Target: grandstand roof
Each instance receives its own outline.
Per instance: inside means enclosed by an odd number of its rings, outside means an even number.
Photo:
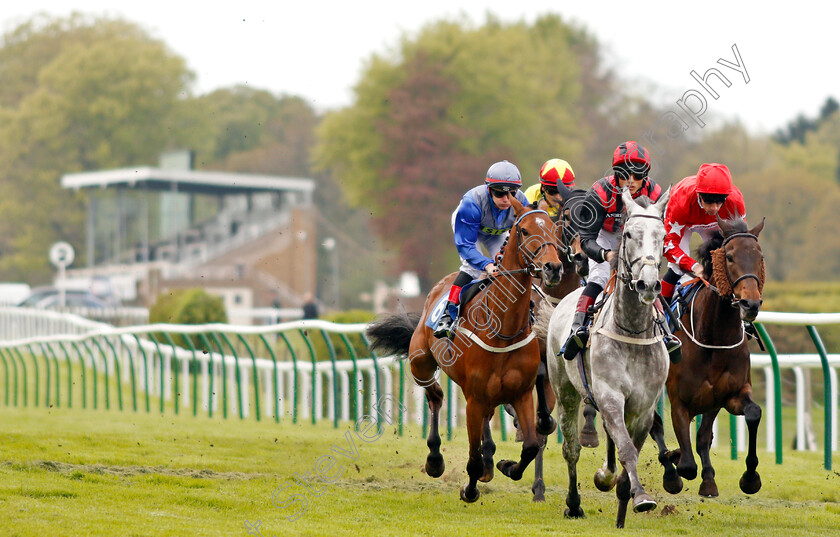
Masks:
[[[312,179],[213,171],[193,171],[161,169],[150,167],[140,167],[80,173],[66,174],[61,177],[61,185],[65,188],[79,189],[84,188],[101,188],[121,186],[151,190],[190,193],[223,195],[275,191],[288,191],[311,192],[315,190],[315,183]]]

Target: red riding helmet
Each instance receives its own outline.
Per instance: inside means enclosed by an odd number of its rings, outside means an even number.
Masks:
[[[557,158],[553,158],[544,163],[540,171],[540,183],[545,186],[556,188],[559,178],[566,187],[574,188],[575,175],[570,165],[567,161]]]
[[[638,176],[647,176],[650,169],[650,154],[645,148],[634,141],[626,141],[615,148],[612,164],[616,174],[626,177],[630,174]]]
[[[505,160],[494,164],[487,171],[485,183],[487,186],[496,190],[511,191],[519,189],[522,185],[520,172],[516,166]]]
[[[730,194],[733,188],[731,174],[727,166],[719,163],[706,163],[701,165],[697,174],[696,189],[696,193],[726,195]]]

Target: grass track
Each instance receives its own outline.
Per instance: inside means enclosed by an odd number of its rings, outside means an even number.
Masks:
[[[537,506],[530,501],[531,470],[520,483],[498,475],[491,483],[479,485],[483,497],[476,504],[466,505],[458,499],[458,490],[466,478],[466,433],[460,429],[451,443],[444,441],[447,470],[440,480],[432,479],[420,472],[427,450],[419,429],[410,427],[402,438],[389,426],[378,440],[364,444],[351,432],[359,456],[354,462],[330,450],[349,447],[344,432],[351,430],[351,423],[334,430],[328,422],[320,425],[245,421],[241,420],[41,408],[0,408],[3,438],[0,462],[0,536],[88,535],[127,536],[248,536],[246,524],[259,522],[262,536],[315,536],[398,535],[459,536],[474,528],[484,535],[614,535],[615,493],[598,493],[590,480],[602,457],[602,449],[583,451],[579,471],[585,520],[564,520],[566,471],[559,444],[551,443],[546,458],[547,503]],[[774,455],[759,451],[763,489],[752,498],[741,493],[737,486],[744,460],[730,461],[727,448],[713,453],[721,497],[702,501],[696,494],[700,481],[689,482],[685,492],[675,496],[664,493],[652,443],[647,443],[640,462],[641,478],[660,506],[649,514],[628,514],[626,535],[712,535],[716,536],[840,535],[840,473],[824,471],[822,454],[785,451],[783,466],[774,465]],[[327,484],[314,480],[322,495],[308,495],[308,510],[296,521],[286,520],[295,507],[278,508],[272,502],[272,492],[295,474],[314,472],[318,459],[331,453],[345,471],[335,483]],[[519,444],[499,443],[497,458],[518,458]],[[306,491],[294,484],[277,497],[283,500]],[[675,514],[661,516],[665,505],[675,506]],[[325,474],[342,471],[336,465]]]

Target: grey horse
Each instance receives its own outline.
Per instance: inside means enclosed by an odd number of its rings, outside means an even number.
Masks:
[[[607,435],[607,454],[604,466],[595,473],[595,485],[605,492],[617,485],[618,511],[616,527],[624,527],[628,501],[633,497],[633,511],[641,512],[656,508],[656,503],[645,491],[636,472],[638,454],[651,428],[656,402],[662,393],[670,362],[652,304],[661,290],[659,271],[665,233],[663,217],[670,194],[670,188],[655,204],[645,197],[634,200],[626,188],[622,193],[626,217],[617,257],[615,291],[606,301],[591,328],[590,347],[570,362],[559,355],[570,332],[573,314],[581,291],[576,291],[566,296],[555,309],[548,324],[547,349],[549,378],[559,403],[560,426],[564,439],[563,453],[568,465],[569,487],[566,499],[566,517],[584,517],[577,488],[577,464],[581,448],[578,437],[578,412],[582,398],[592,399],[600,410]],[[615,447],[623,469],[619,477],[616,472]]]

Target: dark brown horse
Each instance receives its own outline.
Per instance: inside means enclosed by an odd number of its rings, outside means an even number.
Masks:
[[[696,449],[702,464],[700,495],[710,497],[719,495],[709,454],[714,420],[722,408],[734,415],[744,415],[749,433],[749,442],[746,469],[740,481],[740,489],[749,495],[757,492],[762,484],[757,472],[756,437],[762,410],[753,400],[750,373],[750,352],[742,321],[752,322],[761,307],[764,278],[764,258],[758,240],[764,221],[748,231],[746,221],[740,219],[725,221],[718,220],[721,232],[698,249],[705,274],[712,275],[711,284],[699,290],[688,305],[680,320],[681,330],[676,334],[682,342],[682,362],[671,365],[666,385],[671,407],[671,417],[680,448],[669,453],[664,442],[664,428],[658,415],[650,433],[660,448],[659,460],[666,467],[662,485],[673,495],[682,490],[682,477],[691,480],[697,477],[697,467],[691,450],[690,425],[694,416],[703,415],[697,434]]]
[[[436,339],[427,321],[430,315],[435,322],[456,274],[451,274],[438,283],[429,294],[420,317],[402,314],[386,315],[371,323],[366,331],[373,349],[409,358],[414,381],[425,389],[431,415],[427,444],[430,450],[425,467],[426,473],[434,478],[442,475],[445,467],[440,450],[441,443],[438,425],[443,393],[437,378],[441,369],[460,386],[466,400],[467,429],[469,438],[468,483],[461,488],[461,500],[474,503],[480,496],[476,481],[489,481],[493,476],[493,457],[495,446],[489,438],[489,421],[498,405],[510,403],[516,412],[525,437],[519,462],[503,460],[496,467],[510,478],[518,481],[539,450],[535,428],[533,391],[540,362],[539,347],[530,324],[530,295],[533,275],[540,275],[550,283],[558,283],[563,272],[552,230],[552,223],[545,212],[524,207],[511,196],[511,201],[516,217],[499,264],[500,274],[472,300],[462,304],[455,339]]]

